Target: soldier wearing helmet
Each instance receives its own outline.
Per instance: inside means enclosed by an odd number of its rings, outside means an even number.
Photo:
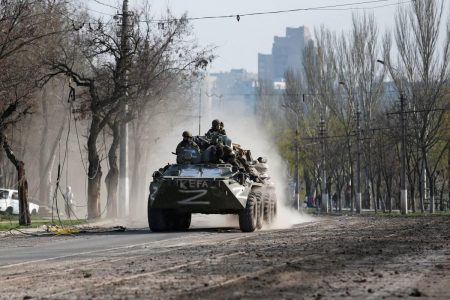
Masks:
[[[188,131],[184,131],[182,134],[183,140],[177,145],[176,152],[177,155],[181,153],[182,148],[188,148],[186,147],[194,148],[198,150],[199,153],[200,151],[200,149],[198,145],[193,141],[193,137],[191,133]]]
[[[223,122],[219,121],[218,119],[214,119],[212,122],[212,126],[205,135],[206,136],[210,138],[211,137],[214,135],[218,134],[222,135],[226,135],[226,132],[224,128],[223,127]]]
[[[244,165],[236,158],[236,155],[233,149],[229,146],[224,146],[223,149],[223,161],[237,167],[244,169]]]

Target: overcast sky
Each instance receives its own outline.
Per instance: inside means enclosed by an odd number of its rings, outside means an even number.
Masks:
[[[193,21],[194,31],[200,45],[214,45],[218,47],[216,51],[218,57],[213,63],[210,72],[226,71],[237,68],[244,68],[251,72],[257,72],[257,53],[270,53],[274,36],[284,36],[286,27],[308,26],[313,34],[314,27],[324,25],[337,31],[346,31],[350,30],[352,13],[364,13],[361,9],[349,9],[350,7],[357,8],[367,8],[386,5],[390,6],[369,9],[365,11],[372,11],[379,25],[380,33],[387,29],[391,29],[395,25],[394,16],[398,5],[408,5],[405,0],[388,0],[376,2],[317,11],[303,11],[257,16],[242,17],[239,22],[235,18],[229,19],[210,19]],[[322,6],[364,2],[368,0],[225,0],[154,0],[150,2],[153,7],[154,14],[157,18],[169,7],[175,15],[180,15],[187,11],[189,17],[195,17],[243,14],[247,13],[307,8]],[[93,0],[85,0],[89,7],[107,13],[114,14],[116,10],[97,3]],[[101,2],[110,4],[119,7],[120,0],[102,0]],[[143,0],[130,0],[131,9],[141,4]]]

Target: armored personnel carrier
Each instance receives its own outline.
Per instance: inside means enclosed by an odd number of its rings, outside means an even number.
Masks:
[[[187,147],[177,155],[177,163],[168,165],[153,173],[153,180],[150,185],[150,192],[148,200],[148,220],[150,229],[155,232],[177,230],[187,230],[190,226],[192,213],[211,214],[238,214],[240,229],[244,232],[252,232],[257,229],[261,229],[264,223],[270,224],[276,216],[277,210],[277,205],[274,186],[265,172],[267,168],[267,160],[263,158],[253,161],[249,150],[242,150],[239,145],[233,144],[226,136],[216,137],[214,142],[204,136],[196,136],[195,140],[202,150]],[[240,155],[245,156],[248,161],[244,168],[227,163],[214,163],[208,162],[209,150],[208,143],[217,144],[218,140],[225,145],[231,146]]]

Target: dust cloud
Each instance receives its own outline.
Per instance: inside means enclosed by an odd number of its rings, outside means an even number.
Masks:
[[[268,229],[278,229],[287,228],[300,223],[311,221],[312,218],[299,212],[293,208],[286,194],[288,178],[288,168],[286,163],[282,158],[279,153],[276,145],[250,108],[235,101],[232,105],[227,108],[222,109],[219,113],[213,113],[213,119],[217,118],[224,121],[228,136],[231,137],[232,141],[239,144],[245,149],[250,149],[254,158],[261,156],[268,158],[269,173],[271,180],[276,186],[276,193],[278,202],[277,217]]]

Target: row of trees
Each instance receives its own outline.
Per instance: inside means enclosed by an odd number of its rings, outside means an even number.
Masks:
[[[440,202],[440,208],[444,210],[444,192],[449,190],[450,156],[450,97],[449,88],[450,70],[449,65],[450,25],[449,20],[444,18],[444,1],[415,1],[407,7],[398,7],[394,32],[387,32],[381,37],[373,14],[353,15],[352,31],[339,34],[323,27],[315,30],[315,43],[306,47],[304,54],[304,69],[300,72],[288,71],[285,75],[286,88],[275,103],[264,96],[269,88],[263,83],[260,88],[260,114],[272,114],[273,128],[281,137],[278,141],[281,150],[293,168],[295,155],[295,127],[297,122],[300,129],[298,140],[305,193],[311,197],[326,191],[332,194],[336,192],[338,210],[344,206],[353,208],[358,184],[358,160],[360,161],[361,191],[363,195],[362,207],[389,210],[400,207],[400,200],[402,117],[406,118],[406,175],[408,186],[409,207],[413,212],[418,208],[423,211],[426,205],[434,212],[436,193]],[[401,96],[406,100],[401,112],[399,100]],[[325,132],[320,130],[320,120],[324,121]],[[325,151],[317,151],[323,143]],[[284,110],[275,108],[281,104]],[[283,123],[284,115],[288,121]],[[326,175],[323,179],[323,169]]]
[[[193,82],[198,80],[200,72],[213,58],[212,49],[199,47],[192,36],[192,29],[185,16],[176,18],[168,11],[161,24],[153,23],[149,7],[145,7],[140,11],[129,12],[124,4],[124,10],[115,19],[105,20],[92,18],[85,9],[73,6],[68,2],[61,0],[34,1],[30,0],[0,1],[0,131],[1,143],[8,158],[17,169],[21,216],[20,223],[25,225],[30,223],[27,207],[27,185],[24,164],[12,151],[6,133],[21,130],[20,138],[15,139],[16,146],[22,139],[22,155],[30,143],[38,140],[34,135],[26,139],[26,134],[36,129],[36,122],[42,126],[39,148],[39,201],[50,201],[57,192],[51,189],[51,174],[54,169],[56,150],[64,130],[68,127],[68,143],[71,124],[76,120],[84,124],[87,134],[87,143],[88,217],[95,218],[101,216],[100,199],[103,172],[100,148],[109,148],[107,157],[109,169],[105,179],[108,196],[108,211],[111,216],[116,216],[118,173],[117,155],[120,138],[119,126],[124,122],[132,123],[131,143],[134,154],[133,159],[132,190],[137,191],[141,188],[143,167],[140,162],[148,142],[144,137],[152,128],[152,121],[156,114],[175,109],[177,103],[173,99],[189,90]],[[2,182],[4,186],[13,186],[8,168],[2,168]],[[125,97],[128,103],[128,113],[124,114]],[[58,166],[58,181],[60,181],[62,164]],[[38,111],[40,120],[34,115],[29,115]]]

